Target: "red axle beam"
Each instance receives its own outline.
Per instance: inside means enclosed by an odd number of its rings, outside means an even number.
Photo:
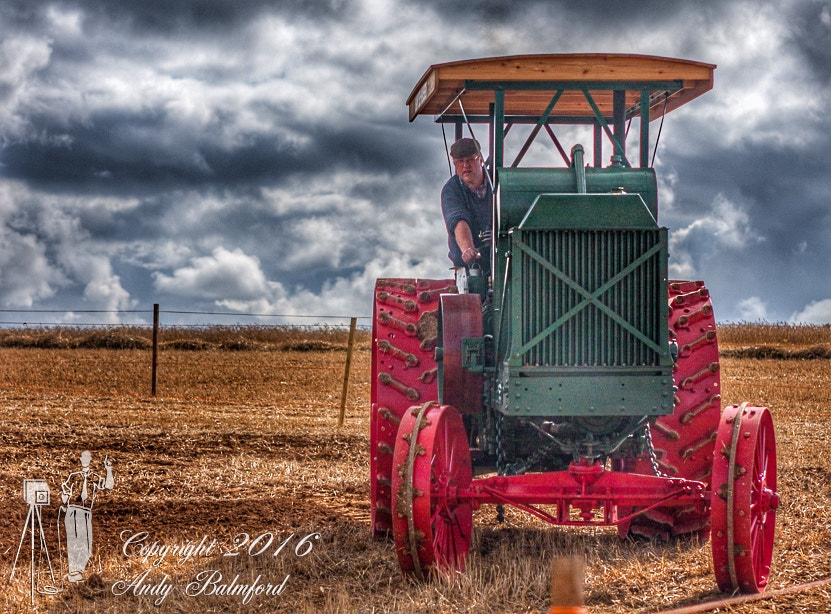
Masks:
[[[468,488],[458,488],[439,479],[431,495],[453,507],[460,502],[470,502],[474,510],[485,504],[508,504],[524,510],[549,523],[560,525],[617,525],[629,521],[635,516],[660,506],[696,506],[698,512],[704,512],[709,505],[711,493],[702,482],[676,478],[608,471],[599,463],[591,465],[572,463],[567,471],[504,476],[495,476],[473,480]],[[556,516],[534,505],[557,505]],[[634,513],[621,515],[622,508],[635,509]],[[602,519],[597,516],[602,509]]]

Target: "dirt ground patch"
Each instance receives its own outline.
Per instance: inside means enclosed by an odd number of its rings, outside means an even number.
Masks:
[[[0,577],[8,580],[19,545],[22,549],[13,581],[0,592],[3,611],[30,611],[30,543],[22,534],[29,510],[20,493],[23,479],[45,479],[51,487],[52,504],[42,509],[43,529],[55,569],[54,587],[44,560],[36,554],[36,586],[45,593],[60,587],[58,594],[35,594],[38,612],[237,612],[241,611],[330,612],[546,612],[548,607],[550,563],[555,556],[577,554],[586,558],[586,600],[592,614],[656,611],[718,597],[712,573],[709,543],[620,541],[615,530],[550,527],[511,509],[502,525],[487,507],[474,514],[475,533],[468,574],[417,586],[400,575],[393,545],[370,538],[368,459],[369,353],[364,347],[355,358],[344,426],[337,426],[344,360],[343,351],[168,350],[164,356],[162,393],[152,398],[145,393],[148,369],[143,350],[0,348],[4,372],[0,384],[0,487],[6,510],[0,518]],[[831,361],[726,357],[722,361],[723,403],[747,401],[771,407],[778,441],[780,509],[770,591],[831,576],[831,433],[827,398],[831,389]],[[92,453],[91,469],[103,475],[105,456],[112,461],[115,487],[98,493],[93,513],[94,551],[85,583],[70,584],[60,579],[66,564],[60,555],[58,512],[61,481],[80,468],[79,457],[84,449]],[[831,601],[831,591],[821,589],[732,608],[731,612],[817,612]],[[243,583],[264,588],[258,595],[222,594]]]

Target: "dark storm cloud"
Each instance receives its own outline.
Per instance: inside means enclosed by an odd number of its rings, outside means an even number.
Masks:
[[[246,183],[263,177],[318,168],[311,162],[319,155],[314,149],[306,150],[264,135],[246,135],[244,145],[225,149],[207,138],[186,134],[186,139],[173,142],[161,138],[165,133],[164,122],[152,117],[144,122],[141,117],[130,116],[123,118],[112,117],[92,128],[74,126],[64,133],[72,141],[68,144],[30,141],[5,147],[2,161],[7,170],[7,176],[39,182],[72,183],[77,186],[93,183],[105,191],[109,185],[115,185],[117,190],[122,190],[128,185],[142,185],[151,190],[168,189],[171,184]],[[39,128],[49,130],[40,123]]]
[[[378,232],[361,230],[389,216],[394,229],[402,193],[401,174],[410,172],[414,152],[423,158],[429,152],[423,136],[405,138],[404,91],[395,96],[397,105],[379,104],[364,75],[376,79],[395,69],[394,44],[369,42],[329,28],[353,16],[354,2],[298,2],[186,2],[168,3],[68,2],[52,5],[4,4],[5,25],[16,32],[9,52],[18,67],[0,80],[8,83],[8,112],[0,155],[3,176],[13,187],[2,204],[9,209],[3,237],[7,245],[32,246],[33,275],[12,279],[13,253],[0,266],[6,286],[0,294],[5,304],[76,303],[80,288],[85,300],[122,308],[132,305],[128,291],[145,295],[151,286],[174,301],[215,307],[218,287],[226,286],[225,299],[266,310],[288,306],[288,291],[302,292],[307,310],[317,303],[308,293],[338,286],[337,278],[351,279],[376,257]],[[48,210],[70,223],[63,239],[47,228]],[[376,215],[368,199],[383,195],[388,207]],[[237,283],[241,274],[261,280],[253,285]],[[263,296],[259,305],[252,305],[252,287]],[[45,215],[17,215],[26,206]]]
[[[622,0],[575,2],[567,0],[520,0],[513,2],[505,2],[498,0],[432,0],[425,3],[433,7],[440,16],[451,19],[461,19],[475,22],[497,24],[523,20],[527,18],[551,20],[553,24],[558,20],[567,22],[573,25],[588,24],[599,30],[619,28],[632,24],[641,25],[648,19],[652,27],[658,27],[661,21],[677,20],[680,12],[693,11],[699,14],[708,12],[722,4],[722,0],[703,0],[685,5],[664,0]]]
[[[366,313],[374,279],[385,275],[446,276],[446,239],[438,211],[438,192],[448,173],[441,132],[427,117],[408,123],[404,99],[429,64],[491,55],[583,51],[664,55],[717,63],[715,91],[669,117],[658,159],[664,222],[671,228],[675,272],[703,277],[725,303],[719,317],[733,319],[749,313],[782,319],[799,312],[821,318],[829,302],[817,262],[829,260],[828,186],[821,163],[829,155],[823,93],[827,88],[828,5],[812,0],[799,0],[782,8],[749,2],[547,2],[448,1],[413,4],[395,0],[118,2],[105,0],[45,3],[9,0],[0,9],[0,305],[91,306],[125,309],[159,300],[172,308],[289,313]]]
[[[168,107],[181,93],[142,91],[143,85],[136,81],[132,99],[107,102],[103,87],[95,83],[77,83],[82,92],[65,93],[25,109],[25,131],[8,135],[0,156],[7,177],[63,185],[62,189],[139,190],[169,189],[174,184],[242,185],[252,182],[276,182],[293,173],[316,173],[325,168],[372,165],[399,168],[405,163],[404,150],[383,127],[400,109],[387,109],[388,118],[375,114],[368,123],[342,111],[336,104],[322,121],[301,117],[303,100],[269,100],[267,90],[245,100],[235,99],[231,89],[240,81],[239,68],[222,67],[219,60],[188,67],[195,86],[217,91],[224,81],[215,77],[225,70],[234,70],[228,93],[219,100],[203,100],[208,117],[189,117]],[[142,54],[156,62],[165,52],[146,44],[130,48],[128,33],[137,29],[142,37],[159,19],[165,28],[182,28],[199,44],[211,45],[199,28],[208,23],[221,28],[218,43],[230,39],[235,27],[245,28],[264,7],[290,16],[289,20],[339,18],[350,8],[346,2],[243,2],[119,3],[89,1],[61,4],[63,10],[81,9],[81,28],[96,31],[104,50],[81,37],[59,36],[51,42],[51,60],[32,76],[44,85],[58,79],[70,84],[81,65],[91,63],[96,53],[106,51],[140,67]],[[323,53],[309,52],[309,64],[324,63],[347,76],[370,70],[367,58],[327,51]],[[12,6],[5,8],[18,22],[35,20],[31,11],[22,19],[23,8]],[[247,131],[240,118],[244,113],[260,120],[255,130]],[[389,57],[391,49],[381,44],[377,54]],[[40,22],[40,30],[47,32],[53,27]],[[328,89],[324,83],[320,95],[325,96]],[[268,76],[278,82],[279,75]]]
[[[788,21],[791,33],[791,44],[797,51],[807,61],[818,78],[819,84],[827,88],[831,77],[831,3],[826,0],[811,0],[806,2],[796,4],[793,8],[793,12]]]
[[[3,148],[1,160],[7,177],[40,183],[71,184],[76,188],[91,184],[102,191],[123,190],[129,185],[141,191],[167,189],[173,184],[210,185],[244,185],[254,182],[267,184],[279,183],[290,174],[318,174],[323,169],[351,168],[356,170],[384,168],[394,172],[406,167],[414,152],[408,143],[406,148],[398,130],[385,130],[372,125],[323,128],[299,125],[291,127],[292,133],[303,134],[308,140],[303,144],[283,141],[278,135],[250,134],[240,135],[239,143],[227,146],[212,140],[209,128],[203,135],[193,135],[171,123],[160,113],[152,112],[143,115],[102,114],[79,124],[57,128],[35,116],[29,118],[41,135],[59,135],[65,138],[30,140],[11,144]],[[181,138],[169,138],[176,131],[182,132]],[[275,113],[275,121],[282,117]]]
[[[821,277],[817,277],[815,265],[821,262],[831,262],[831,248],[827,235],[831,227],[831,185],[828,181],[824,162],[831,154],[831,146],[825,144],[823,151],[807,153],[801,149],[756,145],[747,147],[712,148],[712,160],[704,163],[685,156],[668,156],[668,162],[683,172],[678,197],[685,203],[710,203],[720,195],[740,206],[747,215],[747,224],[740,236],[741,245],[725,248],[713,240],[712,233],[701,232],[698,245],[688,244],[689,250],[699,255],[698,274],[714,273],[710,284],[717,294],[731,300],[756,293],[771,304],[778,298],[783,287],[788,287],[787,298],[793,311],[817,297]],[[670,226],[683,227],[683,220],[701,214],[695,211],[677,213],[669,218]],[[787,312],[778,317],[785,319],[792,314]]]
[[[348,0],[235,0],[231,2],[223,0],[122,0],[62,0],[61,7],[65,10],[81,10],[91,23],[104,27],[109,26],[114,31],[138,33],[150,31],[163,34],[190,33],[196,30],[217,30],[224,31],[255,18],[266,10],[283,12],[299,18],[339,20],[351,9],[352,2]],[[49,7],[49,3],[35,2],[28,0],[4,0],[0,12],[9,26],[32,28],[43,28],[47,22],[44,16]]]

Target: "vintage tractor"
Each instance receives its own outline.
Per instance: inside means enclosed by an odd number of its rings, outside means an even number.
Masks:
[[[393,278],[376,280],[373,326],[371,434],[371,501],[373,533],[379,538],[392,533],[402,570],[419,578],[448,569],[463,569],[471,545],[472,513],[484,504],[512,505],[552,524],[616,526],[621,536],[667,537],[691,534],[711,538],[715,576],[722,591],[764,591],[769,575],[778,498],[774,433],[769,409],[745,404],[722,409],[716,328],[709,293],[701,281],[669,281],[667,229],[658,225],[657,182],[650,158],[650,123],[713,88],[713,64],[639,55],[568,54],[501,57],[433,65],[425,72],[408,99],[409,118],[432,114],[440,124],[453,124],[456,138],[473,133],[473,125],[487,125],[488,178],[493,188],[493,231],[487,249],[492,271],[456,269],[453,278],[441,280]],[[519,167],[540,135],[547,135],[562,161],[549,167]],[[626,137],[634,118],[639,136],[637,167],[627,155]],[[592,165],[579,144],[565,152],[563,135],[592,139]],[[509,161],[506,139],[510,130],[523,133]],[[603,166],[603,144],[610,148],[610,164]]]

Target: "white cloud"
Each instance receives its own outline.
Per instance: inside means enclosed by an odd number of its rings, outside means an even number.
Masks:
[[[113,311],[131,309],[136,303],[130,299],[129,292],[122,287],[119,277],[113,273],[109,254],[99,249],[94,242],[83,242],[84,234],[73,227],[75,222],[59,212],[51,212],[51,224],[41,224],[38,230],[46,236],[18,233],[0,225],[0,295],[5,306],[28,307],[39,301],[53,297],[58,290],[77,285],[83,288],[82,297],[87,306],[96,309]],[[119,322],[118,314],[112,313],[103,316],[109,323]]]
[[[740,301],[737,306],[738,312],[738,319],[741,321],[752,322],[763,321],[767,319],[767,307],[766,302],[759,297],[755,296],[751,296]]]
[[[59,272],[50,265],[46,256],[46,246],[30,234],[26,235],[19,234],[0,226],[0,302],[7,307],[31,307],[38,301],[51,297],[55,294],[54,285],[61,283],[63,279]]]
[[[270,294],[272,290],[261,269],[259,259],[244,253],[239,249],[228,250],[223,247],[216,247],[210,256],[203,256],[194,258],[191,265],[177,269],[169,276],[158,272],[154,274],[156,290],[178,296],[224,300],[254,300]]]
[[[710,128],[708,134],[726,144],[755,144],[764,143],[782,146],[805,146],[823,137],[813,127],[824,107],[823,84],[817,83],[800,57],[787,48],[792,35],[789,19],[783,18],[782,3],[728,2],[723,5],[724,13],[718,20],[709,22],[709,27],[701,30],[705,46],[712,55],[707,61],[717,64],[714,80],[718,96],[708,95],[695,103],[694,112]],[[742,36],[736,36],[737,24],[741,24]],[[701,146],[709,146],[708,142],[702,139]],[[783,85],[799,82],[797,87]],[[689,114],[693,109],[683,111]]]
[[[307,267],[317,266],[338,267],[340,260],[340,253],[344,240],[342,229],[337,227],[333,220],[322,218],[301,219],[292,224],[288,234],[292,237],[292,244],[299,249],[289,251],[282,263],[282,268],[298,270]]]
[[[160,238],[156,241],[131,241],[120,246],[120,256],[125,262],[135,266],[151,270],[164,269],[175,269],[185,265],[193,255],[190,247],[174,239]]]
[[[83,15],[79,10],[54,4],[50,4],[46,9],[45,13],[47,18],[50,23],[52,33],[64,37],[75,37],[82,36],[82,31]]]
[[[78,204],[74,198],[49,197],[31,192],[20,184],[8,182],[0,186],[0,296],[5,305],[17,307],[28,307],[39,301],[55,296],[58,290],[76,286],[83,288],[82,296],[87,307],[104,310],[132,309],[133,302],[112,269],[111,254],[82,227],[77,213],[71,210]],[[93,198],[88,205],[94,210],[103,211],[114,206],[110,199]],[[103,316],[110,322],[118,322],[118,315],[113,313]]]
[[[801,311],[791,315],[790,322],[797,324],[831,324],[831,298],[809,302]]]
[[[49,41],[39,38],[12,35],[0,40],[0,142],[20,137],[28,124],[24,107],[30,95],[30,80],[37,71],[48,65],[51,55],[51,49]]]
[[[658,206],[658,214],[659,222],[664,215],[675,213],[676,209],[676,192],[679,179],[678,172],[674,169],[666,169],[661,167],[659,155],[656,162],[657,174]]]
[[[293,314],[348,318],[353,317],[366,317],[371,315],[374,296],[375,281],[379,278],[417,278],[446,279],[453,278],[448,269],[437,266],[431,262],[424,262],[417,264],[410,262],[402,254],[390,254],[389,257],[372,260],[361,271],[350,276],[339,276],[326,283],[320,292],[312,292],[301,287],[289,293],[279,284],[272,284],[271,297],[266,295],[252,300],[222,299],[216,304],[232,310],[250,313],[288,315]]]
[[[327,175],[326,181],[311,183],[306,179],[291,179],[279,187],[264,187],[261,191],[263,199],[272,213],[279,216],[302,215],[308,217],[321,214],[330,215],[343,215],[351,217],[356,213],[363,215],[376,204],[363,199],[359,200],[347,194],[354,189],[356,185],[378,183],[389,180],[388,177],[357,172],[342,172],[334,171]]]
[[[135,307],[136,301],[131,299],[129,292],[122,287],[120,277],[113,273],[109,260],[102,256],[87,258],[88,267],[84,276],[87,280],[84,288],[83,295],[84,299],[98,308],[109,311],[105,317],[108,323],[117,323],[121,321],[121,317],[117,312]]]
[[[743,207],[727,198],[722,194],[718,194],[713,202],[711,213],[706,224],[710,225],[717,241],[724,246],[734,249],[742,249],[750,245],[764,241],[764,238],[756,234],[752,228],[749,215]]]
[[[687,226],[671,232],[669,241],[670,261],[670,273],[674,278],[683,279],[693,278],[699,273],[697,265],[699,261],[713,256],[720,251],[740,251],[766,240],[754,230],[750,216],[743,206],[731,200],[722,194],[718,194],[713,201],[707,214],[695,220]]]

